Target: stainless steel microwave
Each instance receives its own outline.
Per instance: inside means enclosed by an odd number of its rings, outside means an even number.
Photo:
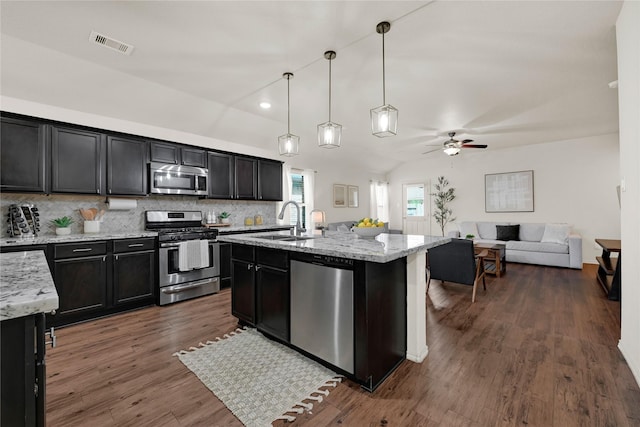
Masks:
[[[208,169],[205,168],[150,162],[150,192],[153,194],[168,194],[191,195],[197,195],[206,196],[208,192]]]

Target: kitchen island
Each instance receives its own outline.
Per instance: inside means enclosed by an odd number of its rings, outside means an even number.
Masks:
[[[358,382],[366,389],[372,391],[405,359],[420,363],[427,355],[426,335],[425,254],[428,249],[449,242],[449,237],[380,234],[374,239],[363,239],[354,234],[327,231],[325,235],[307,234],[297,237],[285,232],[219,236],[220,241],[232,243],[233,282],[232,287],[232,312],[242,322],[251,325]]]
[[[23,425],[27,426],[44,425],[45,415],[45,383],[46,379],[45,366],[44,314],[58,309],[58,295],[44,253],[39,251],[0,253],[0,306],[1,368],[2,372],[0,390],[2,401],[0,425]]]

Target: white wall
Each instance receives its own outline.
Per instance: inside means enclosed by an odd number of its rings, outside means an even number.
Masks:
[[[639,384],[640,384],[640,309],[640,266],[638,262],[640,258],[640,150],[638,145],[640,141],[640,29],[637,25],[640,21],[640,3],[635,1],[626,1],[618,18],[617,26],[619,97],[620,137],[620,177],[625,180],[626,191],[622,192],[621,234],[622,238],[622,295],[621,336],[619,347]]]
[[[402,184],[427,180],[436,181],[437,176],[444,175],[456,190],[456,199],[450,204],[457,221],[474,220],[521,222],[562,222],[571,224],[574,230],[583,236],[583,262],[596,264],[595,256],[601,254],[601,249],[596,249],[594,238],[620,238],[620,211],[616,192],[619,170],[618,134],[613,134],[568,141],[533,145],[508,149],[479,151],[465,150],[458,156],[451,158],[437,152],[396,169],[389,174],[391,205],[391,228],[402,228]],[[534,212],[512,213],[486,213],[484,199],[484,174],[518,171],[534,170]],[[435,222],[432,226],[433,234],[439,234],[439,228]],[[450,224],[446,230],[457,230],[456,224]]]

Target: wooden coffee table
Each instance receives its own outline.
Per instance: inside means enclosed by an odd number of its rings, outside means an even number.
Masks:
[[[476,255],[485,249],[488,251],[488,255],[484,257],[485,265],[485,273],[494,275],[499,277],[506,272],[506,260],[505,258],[506,248],[505,244],[476,243],[478,244],[474,244],[474,252]]]

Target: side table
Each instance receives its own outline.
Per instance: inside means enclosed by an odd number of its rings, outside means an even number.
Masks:
[[[603,251],[601,256],[596,257],[598,262],[597,279],[605,292],[609,300],[619,301],[621,294],[621,241],[613,239],[595,239],[596,243],[602,247]],[[611,258],[611,253],[618,253],[618,258]]]
[[[506,272],[506,261],[505,257],[506,249],[506,244],[499,244],[479,243],[474,245],[474,253],[477,255],[486,249],[488,253],[484,258],[485,264],[485,273],[494,275],[499,277]]]

